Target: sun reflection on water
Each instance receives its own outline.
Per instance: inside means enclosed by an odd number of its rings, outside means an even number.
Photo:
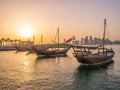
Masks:
[[[36,61],[34,57],[26,55],[22,57],[21,64],[21,70],[20,68],[21,74],[20,72],[18,76],[20,77],[21,82],[32,80],[34,77],[34,73],[33,75],[35,66],[35,61]]]

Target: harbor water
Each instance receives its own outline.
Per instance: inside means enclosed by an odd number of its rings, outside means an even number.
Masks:
[[[115,55],[113,59],[115,61],[106,68],[101,68],[96,70],[86,69],[81,69],[81,64],[77,62],[76,58],[73,57],[72,53],[73,53],[72,49],[69,50],[66,57],[46,58],[38,58],[36,54],[32,53],[33,54],[27,54],[27,52],[6,51],[1,51],[0,54],[0,90],[120,90],[120,46],[118,45],[114,45],[113,48],[115,52]]]

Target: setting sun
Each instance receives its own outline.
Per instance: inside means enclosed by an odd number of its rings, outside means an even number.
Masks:
[[[23,37],[29,37],[33,35],[32,28],[28,27],[22,27],[20,30],[20,35]]]

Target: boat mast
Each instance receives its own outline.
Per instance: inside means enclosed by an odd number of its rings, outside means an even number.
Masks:
[[[58,51],[59,49],[59,26],[58,29],[57,33],[58,31]]]
[[[106,19],[104,19],[104,27],[103,38],[103,52],[104,54],[104,50],[105,46],[104,47],[105,43],[105,35],[106,23]]]
[[[33,34],[33,44],[35,44],[35,36]]]
[[[43,34],[41,34],[41,47],[43,43]]]

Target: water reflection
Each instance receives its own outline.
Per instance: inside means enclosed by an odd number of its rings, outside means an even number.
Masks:
[[[114,90],[112,89],[118,90],[120,89],[119,84],[120,84],[120,80],[119,82],[115,80],[115,77],[114,79],[112,74],[112,77],[110,74],[111,72],[108,73],[108,70],[113,69],[114,65],[115,64],[111,64],[108,68],[105,68],[94,70],[93,69],[81,68],[81,66],[79,66],[75,73],[75,77],[73,83],[73,89],[76,90],[108,90],[106,89]],[[114,86],[113,84],[114,82]]]
[[[28,72],[33,72],[34,70],[34,68],[36,60],[32,59],[34,60],[31,59],[31,61],[28,56],[24,56],[22,60],[23,64],[23,71]]]
[[[52,59],[57,58],[58,59],[62,57],[68,57],[68,55],[61,56],[57,57],[56,55],[56,57],[52,56],[44,56],[40,55],[42,56],[37,56],[36,60],[45,59],[54,58]]]
[[[19,75],[21,80],[26,81],[32,80],[34,78],[34,74],[32,73],[34,73],[36,61],[34,56],[32,55],[28,55],[30,56],[26,55],[22,57],[21,62],[22,63],[21,66],[21,73]],[[24,79],[21,79],[22,78]]]
[[[67,57],[62,57],[56,58],[58,57],[50,58],[37,58],[37,55],[33,54],[30,54],[26,55],[26,52],[23,52],[15,53],[15,51],[5,52],[0,52],[0,90],[45,90],[120,90],[120,60],[119,62],[120,57],[119,55],[120,53],[118,49],[116,48],[116,57],[114,57],[114,63],[110,65],[106,68],[94,70],[87,69],[83,69],[81,68],[81,64],[77,62],[77,61],[69,50],[68,55]]]

